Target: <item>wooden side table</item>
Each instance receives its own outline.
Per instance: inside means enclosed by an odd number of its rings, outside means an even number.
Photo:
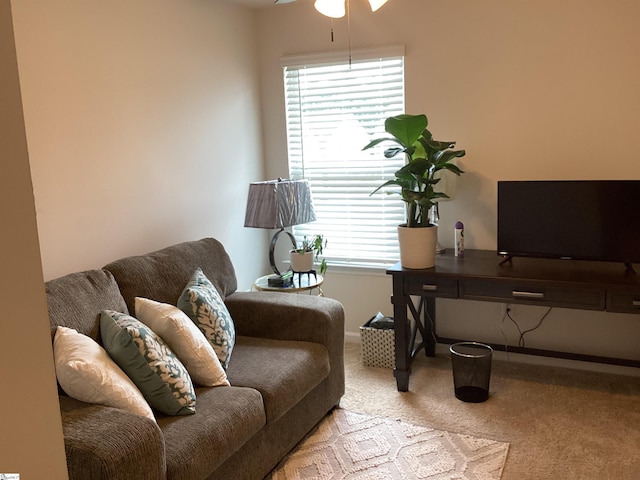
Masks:
[[[253,288],[258,291],[273,291],[291,293],[295,293],[308,291],[310,295],[312,290],[317,289],[318,291],[318,296],[324,296],[321,286],[323,283],[324,279],[322,275],[303,275],[299,276],[296,274],[293,278],[293,285],[288,287],[274,287],[268,285],[268,278],[274,274],[271,274],[260,277],[254,281]]]

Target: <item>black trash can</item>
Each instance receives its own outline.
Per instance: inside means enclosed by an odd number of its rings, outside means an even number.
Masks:
[[[491,369],[492,355],[493,350],[490,346],[475,342],[462,342],[451,345],[450,350],[451,354],[453,374],[455,394],[456,398],[466,402],[477,403],[486,401],[489,395],[489,390]]]

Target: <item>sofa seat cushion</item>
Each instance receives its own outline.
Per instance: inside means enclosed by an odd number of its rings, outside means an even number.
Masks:
[[[231,385],[255,388],[262,396],[268,424],[275,422],[294,406],[322,381],[327,377],[330,371],[329,359],[327,350],[323,345],[310,342],[277,340],[264,338],[237,336],[236,345],[227,372]]]
[[[180,479],[189,480],[205,478],[210,474],[253,436],[264,427],[266,420],[260,393],[253,389],[230,386],[196,388],[197,407],[195,415],[177,417],[158,415],[157,422],[164,436],[167,471],[167,478],[174,480]]]

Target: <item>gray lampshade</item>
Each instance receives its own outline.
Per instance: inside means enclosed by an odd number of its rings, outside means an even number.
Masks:
[[[316,220],[316,216],[313,204],[310,187],[307,180],[278,180],[251,183],[248,196],[244,227],[249,227],[273,229],[280,229],[285,227],[307,223]]]

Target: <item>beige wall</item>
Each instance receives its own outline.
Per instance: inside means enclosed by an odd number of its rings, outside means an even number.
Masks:
[[[121,256],[142,253],[180,241],[214,235],[225,244],[238,271],[240,288],[248,288],[254,278],[263,273],[266,262],[266,233],[242,227],[248,182],[262,179],[261,135],[254,13],[248,9],[216,1],[139,0],[135,2],[21,1],[0,0],[0,77],[1,113],[0,214],[3,227],[0,290],[5,308],[0,327],[0,356],[3,366],[3,394],[0,399],[0,473],[21,473],[23,478],[67,478],[43,281],[74,271],[97,268]]]
[[[8,0],[0,0],[0,106],[0,214],[2,228],[0,262],[0,300],[3,306],[0,322],[0,362],[3,366],[0,405],[0,473],[21,473],[23,478],[42,478],[63,479],[67,476],[58,403],[46,302],[38,244],[35,211],[17,69],[10,4]]]
[[[406,49],[406,103],[408,113],[427,113],[435,137],[456,140],[468,153],[460,162],[466,172],[459,180],[455,201],[441,204],[441,244],[452,246],[454,221],[464,221],[466,248],[496,249],[496,182],[501,179],[640,179],[640,163],[635,152],[640,148],[640,116],[640,58],[638,54],[640,3],[631,1],[609,2],[605,0],[533,1],[491,0],[393,0],[373,15],[362,0],[352,0],[351,48],[403,43]],[[347,19],[334,20],[335,44],[330,41],[331,21],[315,12],[311,1],[262,9],[259,19],[261,46],[260,57],[267,170],[269,178],[287,174],[282,79],[278,60],[284,55],[348,49]],[[572,348],[597,354],[620,355],[640,359],[636,340],[640,334],[640,324],[634,316],[555,309],[540,330],[527,336],[527,345],[543,348]],[[345,303],[349,332],[357,336],[358,326],[378,310],[391,314],[390,281],[383,273],[364,275],[329,271],[324,291]],[[438,301],[440,333],[503,343],[501,328],[517,344],[514,327],[501,324],[503,305],[456,301]],[[526,330],[544,313],[534,308],[517,307],[514,313]]]
[[[237,268],[240,288],[248,288],[266,261],[266,248],[256,250],[254,245],[267,240],[263,232],[242,227],[248,182],[262,179],[261,135],[254,15],[251,10],[217,1],[187,0],[147,0],[103,2],[34,0],[13,2],[17,51],[45,280],[83,269],[97,268],[122,256],[147,252],[181,241],[213,236],[224,242]]]

